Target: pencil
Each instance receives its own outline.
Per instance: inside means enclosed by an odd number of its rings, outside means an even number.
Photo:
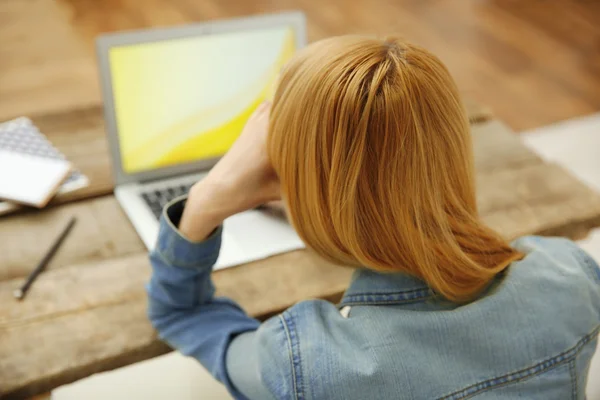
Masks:
[[[64,240],[76,222],[76,218],[72,217],[60,235],[55,241],[51,247],[33,271],[31,272],[26,281],[21,288],[14,291],[13,294],[16,299],[21,300],[24,298],[27,292],[37,277],[46,267],[49,263]]]

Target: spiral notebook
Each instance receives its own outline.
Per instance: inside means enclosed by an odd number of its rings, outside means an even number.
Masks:
[[[31,173],[30,168],[42,168],[44,173],[40,172],[40,177],[45,177],[39,185],[27,185],[27,190],[23,190],[25,185],[17,185],[19,190],[23,191],[22,195],[33,196],[25,199],[24,203],[29,204],[31,199],[39,199],[39,192],[51,185],[51,174],[45,175],[45,172],[61,170],[61,166],[68,162],[63,154],[51,144],[49,140],[39,130],[29,118],[21,117],[0,124],[0,151],[4,151],[5,157],[4,166],[0,166],[3,171],[9,171],[13,174],[11,183],[6,182],[0,190],[8,191],[8,185],[14,185],[14,174],[24,175]],[[59,188],[54,192],[58,195],[74,191],[89,185],[88,178],[72,167],[62,182],[58,182]],[[19,208],[17,203],[6,201],[0,201],[0,215],[8,213]],[[11,165],[22,165],[22,170],[10,168],[6,154],[10,154]],[[12,197],[7,193],[3,193],[2,197]],[[2,175],[8,180],[6,174]]]

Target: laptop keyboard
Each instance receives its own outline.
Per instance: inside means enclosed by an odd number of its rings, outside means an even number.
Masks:
[[[192,181],[191,183],[183,185],[178,185],[171,187],[166,187],[141,193],[141,197],[149,207],[157,220],[161,217],[163,207],[173,199],[182,195],[187,194],[193,183]]]

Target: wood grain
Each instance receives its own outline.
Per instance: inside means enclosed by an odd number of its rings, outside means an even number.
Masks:
[[[3,282],[0,286],[0,302],[11,305],[0,310],[0,373],[3,383],[0,392],[9,398],[19,398],[48,390],[59,385],[87,376],[95,372],[117,367],[165,353],[170,349],[158,341],[155,332],[145,317],[146,303],[144,284],[149,278],[149,266],[145,253],[131,256],[53,270],[37,283],[25,302],[15,303],[10,291],[19,281]],[[335,301],[347,286],[352,270],[329,264],[307,251],[297,251],[244,266],[220,271],[213,275],[219,295],[226,295],[240,302],[250,314],[264,317],[303,299],[319,297]]]
[[[68,220],[73,216],[77,217],[77,222],[68,238],[53,259],[53,265],[61,266],[77,264],[85,260],[98,261],[143,251],[144,247],[124,213],[118,205],[113,196],[71,204],[61,207],[56,207],[42,213],[31,212],[3,218],[0,228],[2,263],[0,271],[0,280],[4,280],[26,276],[41,257]]]
[[[0,273],[0,334],[0,397],[15,398],[36,394],[96,372],[117,367],[161,354],[170,350],[159,342],[145,315],[146,301],[144,287],[150,272],[146,251],[112,195],[59,206],[42,213],[26,213],[6,218],[0,226],[0,251],[4,257]],[[526,234],[558,234],[576,238],[584,235],[591,227],[600,225],[600,196],[575,179],[558,166],[546,163],[528,150],[504,124],[493,120],[472,127],[477,172],[478,202],[482,218],[506,237],[513,238]],[[215,272],[214,278],[219,294],[234,298],[253,316],[265,318],[303,299],[318,297],[336,301],[347,286],[352,270],[325,262],[306,249]],[[77,215],[79,222],[47,271],[40,277],[24,302],[15,301],[11,294],[70,215]]]
[[[557,166],[547,164],[525,147],[517,137],[503,124],[496,120],[473,125],[472,131],[477,177],[479,209],[482,217],[507,237],[515,237],[528,233],[543,233],[562,234],[563,227],[567,225],[581,226],[584,231],[597,224],[597,218],[600,214],[598,195]],[[120,257],[144,251],[144,247],[121,208],[112,196],[105,196],[85,202],[80,202],[52,208],[42,213],[31,212],[5,217],[0,225],[0,236],[2,240],[3,267],[0,271],[0,281],[26,276],[44,249],[71,216],[79,218],[70,238],[56,256],[54,265],[61,266]],[[39,251],[32,251],[31,244],[34,240]]]
[[[325,2],[310,0],[251,1],[135,0],[3,0],[0,4],[0,121],[17,115],[46,114],[96,105],[101,103],[93,46],[94,37],[101,32],[171,25],[299,8],[308,15],[309,40],[315,40],[331,35],[350,33],[398,34],[433,51],[445,62],[463,91],[479,102],[490,106],[498,117],[519,131],[600,110],[600,2],[580,0],[463,0],[373,0],[366,4],[358,0],[332,0]]]
[[[62,207],[51,207],[41,214],[31,210],[14,215],[3,217],[0,227],[0,237],[4,238],[3,251],[3,266],[0,270],[0,280],[26,276],[39,257],[39,252],[31,251],[29,244],[37,238],[46,238],[48,243],[37,243],[41,250],[53,240],[52,232],[58,232],[66,220],[75,215],[78,219],[72,237],[56,255],[55,265],[69,265],[86,260],[100,260],[134,253],[144,250],[142,242],[132,229],[129,221],[113,197],[101,197],[86,203],[77,203]],[[54,205],[112,193],[113,187],[100,108],[93,107],[62,114],[53,114],[34,117],[34,121],[47,135],[50,139],[90,180],[90,186],[71,195],[63,196],[53,201]],[[518,157],[536,157],[521,145],[518,139],[509,135],[500,127],[498,136],[495,129],[483,130],[498,137],[497,144],[491,145],[484,139],[476,140],[475,146],[482,148],[476,152],[476,160],[485,170],[502,167],[506,163],[513,164]],[[490,115],[488,109],[469,101],[466,106],[471,119],[475,121],[485,121]],[[477,133],[473,136],[477,138],[482,135]]]
[[[86,108],[32,116],[32,120],[49,139],[90,181],[90,185],[86,188],[57,196],[50,204],[55,205],[104,195],[112,193],[114,186],[110,156],[108,151],[102,106],[93,106]],[[464,102],[470,120],[473,124],[487,121],[493,116],[489,108],[481,105],[467,97]]]
[[[56,112],[100,104],[100,95],[96,68],[89,42],[79,35],[63,10],[53,0],[1,0],[0,5],[0,122],[16,116]]]

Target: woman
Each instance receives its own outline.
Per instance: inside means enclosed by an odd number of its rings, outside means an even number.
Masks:
[[[600,272],[593,260],[568,239],[524,237],[509,245],[477,217],[472,148],[468,123],[455,84],[443,64],[426,50],[396,39],[381,40],[346,35],[317,42],[298,53],[282,73],[269,115],[269,105],[262,105],[250,119],[237,142],[205,178],[194,186],[187,199],[178,199],[165,208],[157,246],[151,257],[154,273],[149,286],[149,317],[163,339],[180,351],[199,360],[237,398],[262,399],[389,399],[530,398],[551,399],[583,398],[589,362],[595,348],[600,320]],[[219,252],[222,221],[231,215],[282,198],[291,222],[307,245],[327,260],[360,267],[339,306],[320,300],[304,301],[262,324],[245,314],[233,300],[215,297],[210,274]]]

